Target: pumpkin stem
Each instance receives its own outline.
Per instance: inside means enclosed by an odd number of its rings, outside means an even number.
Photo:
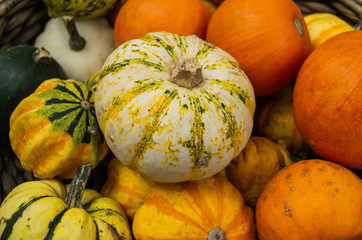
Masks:
[[[86,164],[88,165],[83,165],[79,167],[75,175],[72,180],[68,191],[65,198],[65,202],[68,208],[68,209],[73,208],[81,208],[81,204],[82,196],[92,169],[93,165],[91,164]]]
[[[81,36],[80,36],[78,31],[73,17],[71,16],[64,16],[62,17],[69,35],[70,36],[69,43],[70,48],[75,51],[79,51],[83,49],[84,48],[86,44],[86,40]]]
[[[87,100],[82,100],[81,103],[81,107],[85,109],[86,110],[90,109],[91,105],[90,104]]]
[[[223,230],[219,227],[218,227],[216,228],[215,228],[208,232],[208,235],[207,240],[226,240],[225,234]]]
[[[300,36],[303,36],[304,34],[304,30],[303,25],[300,19],[296,17],[294,17],[293,20],[294,25],[296,29]]]
[[[48,65],[52,62],[52,58],[49,52],[44,48],[39,48],[34,52],[32,56],[35,62],[36,62],[44,66]]]
[[[202,67],[200,63],[195,59],[193,58],[189,58],[191,59],[186,59],[183,61],[179,62],[171,72],[171,81],[179,86],[191,89],[195,87],[203,81],[202,72]]]

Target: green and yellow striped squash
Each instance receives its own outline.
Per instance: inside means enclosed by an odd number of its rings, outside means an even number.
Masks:
[[[95,92],[97,87],[99,83],[99,80],[100,70],[99,70],[91,76],[85,83],[88,88],[89,89],[94,92]]]
[[[89,19],[98,17],[103,16],[109,12],[114,6],[118,0],[42,0],[46,4],[47,10],[49,15],[54,18],[64,16],[71,16],[77,19]]]
[[[101,70],[99,83],[95,95],[95,106],[97,118],[108,145],[118,160],[128,167],[153,181],[166,182],[177,182],[205,178],[213,175],[222,170],[245,146],[251,134],[255,107],[255,99],[254,92],[249,80],[233,58],[227,52],[206,42],[195,36],[179,35],[166,32],[156,32],[147,34],[138,39],[131,40],[119,46],[106,60]]]
[[[103,134],[100,132],[95,114],[94,103],[94,93],[88,89],[84,83],[70,79],[64,80],[53,78],[45,81],[39,85],[35,92],[22,100],[13,112],[10,118],[10,131],[9,135],[12,148],[19,159],[23,168],[28,171],[33,172],[36,177],[43,179],[56,177],[68,179],[72,178],[78,167],[84,164],[91,163],[94,167],[104,158],[108,151]]]
[[[20,184],[10,192],[3,202],[0,208],[0,239],[4,240],[9,239],[27,239],[31,240],[42,239],[92,240],[111,239],[132,239],[129,223],[123,210],[119,204],[114,200],[107,197],[102,197],[97,191],[90,189],[86,189],[83,193],[81,204],[83,208],[68,208],[65,202],[66,188],[60,181],[52,180],[31,181]]]

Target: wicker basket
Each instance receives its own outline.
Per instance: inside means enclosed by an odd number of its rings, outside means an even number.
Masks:
[[[46,23],[49,18],[44,3],[40,0],[0,0],[0,50],[16,45],[23,44],[32,44],[37,35],[42,31]],[[362,9],[362,0],[311,1],[307,0],[305,1],[294,1],[299,7],[304,14],[320,12],[325,12],[332,13],[342,18],[357,29],[361,29]],[[0,148],[0,174],[1,178],[0,191],[0,204],[7,194],[17,185],[25,181],[29,181],[35,179],[31,173],[23,170],[19,161],[12,150],[10,146],[1,145]],[[106,178],[106,165],[107,161],[102,161],[103,163],[96,167],[92,173],[89,181],[90,187],[99,190]],[[220,4],[224,0],[213,0],[216,4]],[[354,171],[361,177],[361,171]]]

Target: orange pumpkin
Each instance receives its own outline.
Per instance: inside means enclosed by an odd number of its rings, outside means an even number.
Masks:
[[[124,165],[118,160],[116,158],[112,158],[108,165],[108,173],[107,180],[103,186],[102,185],[101,194],[104,196],[112,198],[118,202],[122,207],[124,209],[128,219],[132,220],[136,211],[144,202],[146,194],[150,188],[154,183],[150,180],[144,178],[136,172],[130,169]]]
[[[222,178],[214,177],[210,177],[201,180],[178,183],[171,183],[157,184],[152,187],[147,194],[145,203],[137,210],[133,220],[132,229],[135,238],[144,240],[151,239],[167,239],[171,240],[182,239],[244,239],[256,239],[254,217],[254,213],[248,206],[244,205],[243,199],[240,193],[230,182]]]
[[[149,32],[164,31],[178,34],[191,35],[196,35],[204,40],[208,22],[213,12],[211,7],[202,0],[179,0],[175,1],[155,0],[128,0],[119,11],[117,15],[114,27],[114,35],[116,46],[118,46],[126,41],[140,37]]]
[[[241,68],[249,78],[254,88],[256,96],[264,96],[272,94],[280,90],[293,82],[298,71],[301,65],[312,49],[308,31],[306,27],[302,13],[294,2],[289,0],[280,0],[276,1],[264,0],[229,0],[223,2],[217,9],[212,16],[209,23],[207,31],[206,40],[211,43],[229,52],[238,62]]]
[[[258,200],[255,212],[258,237],[262,240],[286,239],[301,240],[320,240],[341,239],[358,240],[362,239],[362,181],[354,174],[349,170],[336,163],[324,160],[312,159],[314,160],[304,160],[290,165],[277,173],[268,183],[263,190]]]
[[[329,39],[316,49],[312,53],[307,59],[300,70],[294,89],[293,98],[293,108],[296,125],[303,138],[314,151],[324,158],[341,164],[348,167],[362,169],[362,86],[362,31],[352,31],[342,33]]]

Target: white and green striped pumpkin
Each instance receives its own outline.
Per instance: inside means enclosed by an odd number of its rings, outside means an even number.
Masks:
[[[47,10],[49,15],[54,18],[62,16],[71,16],[77,19],[89,19],[99,17],[105,15],[115,4],[119,0],[42,0],[46,4]]]
[[[222,170],[245,146],[252,132],[255,103],[254,91],[247,77],[233,58],[226,52],[194,36],[179,35],[166,32],[148,33],[141,38],[128,41],[121,45],[108,57],[101,70],[97,89],[95,95],[95,106],[97,118],[107,143],[114,154],[122,163],[146,177],[158,182],[177,182],[200,179],[213,175]]]

